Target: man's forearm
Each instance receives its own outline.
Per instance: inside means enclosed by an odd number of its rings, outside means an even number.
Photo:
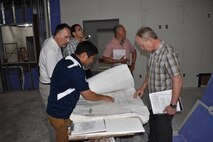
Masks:
[[[86,90],[86,91],[81,92],[81,95],[87,100],[92,101],[96,101],[103,100],[104,96],[102,95],[97,94],[94,92],[90,90]]]
[[[182,86],[182,78],[179,74],[178,76],[173,77],[173,81],[172,94],[171,104],[174,105],[176,105],[180,96],[180,94]]]
[[[135,49],[132,53],[132,63],[135,64],[137,56],[137,53]]]
[[[148,74],[146,74],[146,76],[142,85],[140,89],[141,90],[145,90],[147,88],[148,84]]]
[[[118,62],[119,61],[116,62],[116,60],[109,57],[103,57],[104,62],[106,63],[113,64]]]

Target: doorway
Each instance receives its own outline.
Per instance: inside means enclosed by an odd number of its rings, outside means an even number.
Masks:
[[[91,66],[91,70],[94,72],[100,72],[104,70],[109,68],[110,67],[108,64],[104,64],[102,58],[105,47],[107,43],[111,40],[114,35],[113,30],[114,27],[119,24],[119,19],[107,19],[105,20],[95,20],[83,21],[83,26],[86,35],[91,35],[90,41],[96,45],[99,51],[99,54],[97,58]]]

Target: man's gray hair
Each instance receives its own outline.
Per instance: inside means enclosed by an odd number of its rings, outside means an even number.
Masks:
[[[158,39],[158,37],[154,31],[149,27],[142,27],[137,31],[136,35],[142,38],[151,38]]]

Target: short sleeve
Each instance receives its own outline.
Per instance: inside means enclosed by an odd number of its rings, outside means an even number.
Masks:
[[[179,75],[181,75],[180,68],[180,62],[179,58],[178,53],[174,52],[169,52],[166,57],[167,61],[166,59],[166,64],[165,64],[168,74],[172,77]]]
[[[51,79],[53,71],[58,61],[59,60],[55,57],[57,57],[56,53],[50,50],[50,51],[47,52],[46,57],[46,68],[49,79],[50,77]]]
[[[112,46],[111,42],[107,44],[104,51],[103,56],[106,57],[112,57],[112,53],[113,55],[112,51],[113,53]]]
[[[130,52],[134,52],[135,48],[131,42],[127,39],[126,38],[129,48],[130,46]]]
[[[77,87],[81,93],[83,91],[89,90],[89,85],[87,81],[86,82],[85,71],[82,69],[78,71],[79,72],[77,77],[76,75],[76,83]]]

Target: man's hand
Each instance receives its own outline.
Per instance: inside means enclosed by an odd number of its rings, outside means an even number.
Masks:
[[[175,115],[177,111],[175,110],[177,109],[173,108],[169,105],[167,106],[166,106],[163,112],[164,112],[170,115]]]
[[[144,90],[140,89],[136,90],[137,91],[133,94],[133,98],[136,98],[139,97],[137,96],[142,97],[143,93],[144,95]]]
[[[109,96],[105,96],[104,94],[104,100],[110,102],[114,102],[114,98],[113,98]]]
[[[127,59],[124,55],[119,61],[120,63],[125,64],[126,64],[128,60]]]

